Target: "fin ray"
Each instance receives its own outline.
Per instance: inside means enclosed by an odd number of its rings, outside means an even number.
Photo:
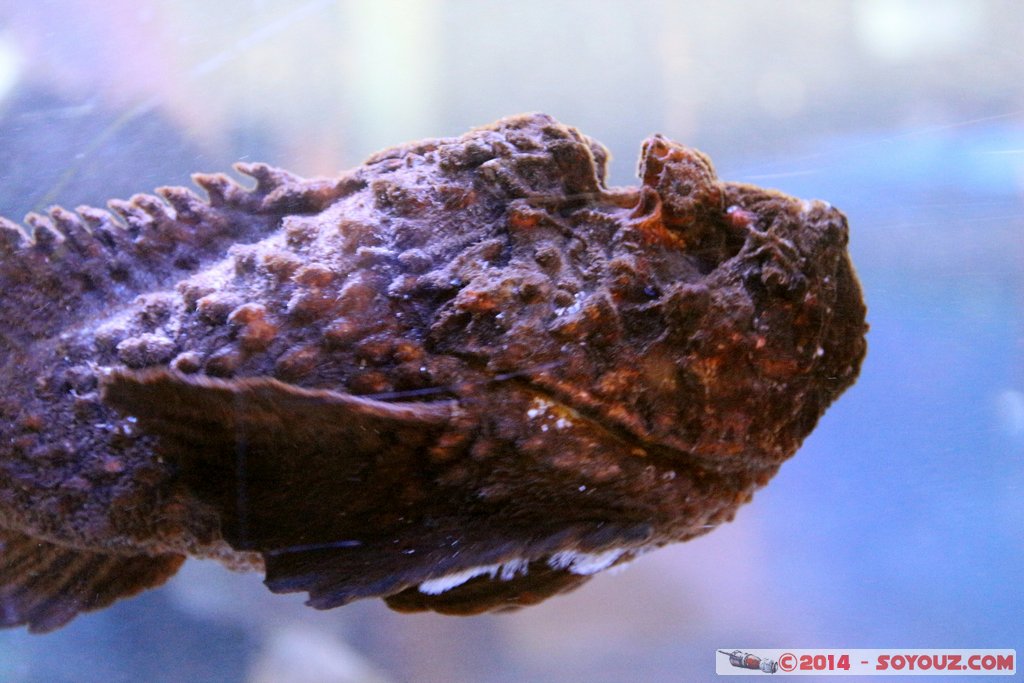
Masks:
[[[162,584],[175,573],[184,560],[184,556],[172,554],[154,556],[140,555],[117,555],[71,548],[40,540],[14,531],[0,530],[0,627],[28,626],[29,632],[42,633],[59,628],[81,613],[103,608],[118,600]]]

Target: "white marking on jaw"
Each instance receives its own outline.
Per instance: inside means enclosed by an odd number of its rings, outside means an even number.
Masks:
[[[653,546],[647,546],[643,547],[635,548],[630,551],[631,555],[629,558],[607,569],[608,575],[612,575],[619,574],[633,564],[634,561],[639,557],[655,549]]]
[[[493,578],[502,565],[490,565],[473,567],[457,572],[433,579],[426,580],[419,585],[419,592],[429,595],[438,595],[463,584],[478,576],[488,574]]]
[[[479,576],[487,575],[492,579],[498,578],[503,581],[509,581],[520,575],[526,575],[528,567],[529,560],[524,558],[515,558],[504,563],[476,566],[433,579],[429,579],[419,584],[418,589],[421,593],[429,595],[438,595],[464,584]]]
[[[472,567],[456,572],[421,582],[418,587],[419,592],[428,595],[439,595],[464,584],[475,578],[486,575],[493,580],[509,581],[519,576],[527,575],[530,560],[525,558],[516,558],[505,562]],[[615,548],[596,553],[585,553],[571,550],[561,551],[550,556],[547,561],[548,566],[557,570],[565,570],[577,575],[592,575],[608,568],[626,553],[625,548]]]
[[[556,553],[549,558],[548,565],[555,569],[566,569],[576,575],[592,575],[608,568],[627,551],[623,548],[614,548],[596,553],[585,553],[569,550]]]

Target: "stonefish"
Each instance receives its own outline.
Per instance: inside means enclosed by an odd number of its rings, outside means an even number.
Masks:
[[[642,143],[639,187],[607,187],[607,151],[599,143],[543,114],[512,116],[457,138],[430,139],[384,150],[340,177],[308,180],[259,163],[235,166],[256,183],[249,189],[222,175],[195,175],[207,199],[175,186],[109,204],[114,214],[86,207],[26,217],[27,229],[0,218],[0,621],[42,632],[169,579],[187,556],[217,558],[231,567],[264,571],[272,592],[308,591],[310,606],[323,609],[378,596],[397,610],[468,614],[535,603],[654,548],[695,537],[728,520],[799,446],[827,407],[854,381],[865,352],[865,306],[847,251],[847,220],[830,205],[718,179],[706,156],[656,135]]]

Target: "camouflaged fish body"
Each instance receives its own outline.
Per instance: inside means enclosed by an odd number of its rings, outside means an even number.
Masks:
[[[640,188],[606,188],[601,145],[544,115],[523,115],[454,138],[423,141],[386,150],[340,178],[307,180],[261,165],[238,165],[257,185],[247,190],[223,175],[195,176],[208,201],[176,187],[110,204],[117,216],[87,208],[28,217],[29,234],[10,222],[0,223],[0,373],[6,389],[0,412],[0,619],[41,631],[167,579],[187,555],[216,557],[233,566],[263,568],[274,591],[307,591],[314,607],[330,607],[363,597],[383,596],[395,609],[470,613],[536,602],[656,546],[691,538],[728,519],[799,445],[827,406],[854,380],[864,353],[864,307],[846,251],[846,219],[829,206],[717,179],[707,158],[655,135],[643,145]]]

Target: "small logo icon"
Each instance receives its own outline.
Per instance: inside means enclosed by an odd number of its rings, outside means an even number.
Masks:
[[[776,673],[778,669],[778,663],[774,660],[766,658],[762,658],[755,655],[737,650],[730,652],[719,650],[719,654],[724,654],[729,657],[729,661],[732,666],[746,669],[759,670],[762,672],[772,674]]]

